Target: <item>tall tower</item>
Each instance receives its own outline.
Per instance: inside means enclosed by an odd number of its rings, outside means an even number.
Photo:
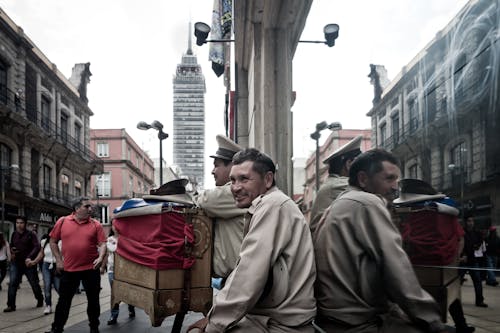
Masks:
[[[177,65],[176,73],[173,81],[173,161],[180,169],[180,175],[188,177],[194,184],[199,189],[203,188],[204,180],[204,164],[205,157],[204,146],[205,130],[204,126],[205,122],[205,111],[204,97],[206,90],[204,77],[201,67],[197,62],[197,58],[193,53],[192,49],[191,28],[191,23],[189,29],[188,48],[186,53],[182,57],[181,63]]]

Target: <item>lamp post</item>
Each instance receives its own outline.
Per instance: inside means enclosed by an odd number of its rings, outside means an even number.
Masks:
[[[316,130],[310,136],[312,139],[316,141],[316,149],[315,168],[316,188],[316,192],[318,192],[320,186],[319,173],[319,139],[321,136],[320,132],[325,129],[329,129],[333,131],[336,130],[340,130],[342,129],[342,125],[338,122],[334,122],[330,124],[327,124],[325,120],[321,122],[316,124]]]
[[[159,174],[160,178],[160,182],[159,186],[163,185],[163,166],[162,145],[162,141],[167,138],[168,138],[169,135],[167,133],[163,132],[163,124],[156,120],[149,124],[143,121],[141,121],[137,124],[137,128],[141,130],[147,130],[151,128],[156,129],[158,132],[159,145],[160,153],[160,172]]]
[[[19,168],[18,165],[13,164],[15,165],[7,166],[0,166],[0,170],[1,194],[1,224],[0,231],[2,232],[4,231],[5,211],[5,173],[10,171],[11,170],[16,170]]]

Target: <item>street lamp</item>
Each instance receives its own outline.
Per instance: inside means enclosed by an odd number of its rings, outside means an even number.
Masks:
[[[5,174],[6,172],[10,172],[10,170],[15,170],[19,169],[19,165],[14,164],[10,166],[0,166],[1,197],[1,224],[0,231],[2,232],[4,231],[5,211]]]
[[[141,121],[137,124],[137,128],[141,130],[147,130],[152,128],[157,130],[158,132],[158,137],[160,145],[159,144],[160,150],[160,182],[159,186],[163,185],[163,166],[162,145],[162,141],[167,138],[168,138],[169,135],[167,133],[163,132],[163,124],[156,120],[149,124],[143,121]]]
[[[316,185],[316,192],[318,192],[320,186],[319,173],[319,139],[321,136],[320,132],[325,129],[329,129],[333,131],[336,130],[340,130],[342,129],[342,125],[338,122],[334,122],[330,124],[327,124],[325,120],[321,122],[316,124],[316,130],[309,136],[316,141],[316,163],[315,167]]]

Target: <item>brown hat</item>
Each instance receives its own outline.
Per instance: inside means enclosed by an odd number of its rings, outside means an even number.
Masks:
[[[324,164],[327,164],[332,160],[345,154],[354,151],[358,150],[360,154],[361,152],[360,148],[363,137],[363,135],[358,135],[347,143],[336,150],[332,153],[326,158],[323,161]]]
[[[400,182],[400,190],[399,197],[392,202],[395,204],[406,204],[430,200],[446,198],[446,194],[439,193],[429,184],[421,180],[417,179],[402,179]]]
[[[210,156],[212,158],[217,158],[231,161],[234,155],[239,151],[243,149],[243,148],[233,141],[225,136],[220,134],[216,136],[216,139],[218,144],[218,148],[215,154]]]

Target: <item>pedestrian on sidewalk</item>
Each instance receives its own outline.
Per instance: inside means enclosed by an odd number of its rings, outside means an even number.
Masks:
[[[37,301],[36,307],[43,307],[43,296],[40,285],[36,265],[32,264],[40,249],[40,244],[36,235],[31,231],[27,229],[27,219],[23,216],[16,216],[16,229],[12,235],[10,245],[11,253],[10,276],[7,306],[3,312],[12,312],[16,310],[16,296],[22,275],[26,275]]]
[[[496,226],[491,226],[488,231],[488,235],[486,239],[486,267],[489,269],[486,274],[486,284],[492,286],[497,286],[499,283],[496,278],[495,271],[497,267],[497,262],[498,254],[500,251],[500,240],[496,232]]]
[[[8,243],[5,239],[4,235],[1,231],[0,234],[0,290],[2,290],[2,286],[1,285],[6,275],[8,262],[9,262],[11,258],[10,253],[10,247]]]
[[[477,268],[480,268],[483,260],[485,249],[485,243],[479,231],[475,227],[474,217],[471,215],[465,217],[466,223],[464,241],[465,239],[464,250],[466,261],[466,265],[469,269],[469,274],[473,282],[475,294],[475,305],[479,307],[489,307],[484,301],[482,282],[480,272]]]
[[[49,235],[53,228],[49,228],[47,234],[43,235],[41,241],[41,249],[35,261],[37,264],[40,263],[42,268],[41,268],[44,285],[45,304],[44,315],[49,315],[52,311],[52,287],[59,294],[60,276],[56,272],[56,262],[49,245],[50,238]],[[59,249],[61,249],[61,241],[58,244]]]
[[[112,288],[114,277],[114,256],[117,246],[118,238],[115,234],[115,229],[113,225],[112,225],[111,229],[108,234],[107,243],[108,256],[107,263],[108,278],[111,288]],[[106,325],[114,325],[117,323],[117,319],[119,315],[119,303],[115,304],[111,304],[111,316]],[[129,318],[135,318],[135,307],[131,305],[128,305],[129,314]]]
[[[56,266],[57,272],[62,274],[60,283],[58,303],[55,312],[54,319],[50,333],[62,333],[67,321],[72,301],[77,288],[81,280],[85,289],[87,300],[87,312],[89,320],[90,333],[98,333],[100,309],[99,297],[100,289],[100,270],[106,251],[106,238],[101,223],[91,217],[92,205],[88,197],[80,197],[72,203],[73,213],[58,220],[50,234],[50,244],[52,252],[56,260]],[[62,241],[62,250],[60,251],[58,245],[58,241]]]

